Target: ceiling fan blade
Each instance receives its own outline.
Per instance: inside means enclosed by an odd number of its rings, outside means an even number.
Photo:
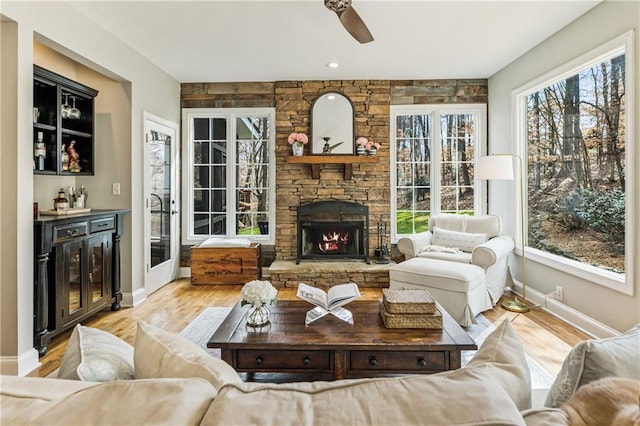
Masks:
[[[346,30],[358,41],[363,44],[375,40],[364,22],[354,9],[353,7],[349,7],[344,10],[336,12],[338,15],[341,22]]]

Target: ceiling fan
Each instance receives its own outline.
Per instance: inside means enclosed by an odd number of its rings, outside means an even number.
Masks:
[[[375,40],[364,22],[354,9],[351,0],[324,0],[325,6],[330,10],[336,13],[344,27],[357,41],[363,44]]]

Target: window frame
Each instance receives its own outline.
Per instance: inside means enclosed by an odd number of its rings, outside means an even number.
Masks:
[[[275,165],[276,161],[275,148],[276,133],[275,124],[275,108],[271,107],[263,108],[182,108],[183,141],[182,148],[182,185],[182,244],[187,245],[198,244],[210,237],[223,239],[242,237],[252,241],[270,244],[275,244],[275,218],[276,202],[275,187],[276,183],[275,174]],[[226,235],[204,235],[194,234],[193,229],[194,224],[193,181],[194,177],[193,170],[193,118],[223,118],[227,120],[227,143],[234,148],[229,150],[226,162],[226,200],[227,210],[226,214],[228,226]],[[269,171],[268,183],[269,187],[268,196],[269,210],[268,215],[269,231],[268,235],[237,235],[237,228],[235,224],[237,183],[236,168],[236,141],[235,133],[236,118],[248,116],[267,117],[270,121],[268,157]]]
[[[443,115],[472,114],[478,117],[476,125],[476,146],[474,146],[474,164],[478,157],[485,155],[487,144],[487,105],[483,103],[463,104],[432,104],[394,105],[390,107],[390,211],[390,233],[391,243],[395,244],[401,238],[409,234],[397,234],[397,225],[396,221],[397,209],[396,201],[397,197],[397,156],[396,147],[397,115],[430,115],[432,126],[432,152],[430,181],[432,194],[437,194],[437,197],[431,196],[431,214],[437,214],[440,210],[440,199],[441,187],[440,183],[441,169],[441,131],[440,120]],[[487,213],[487,187],[475,178],[475,173],[473,178],[474,198],[474,215]]]
[[[626,156],[625,173],[627,177],[625,185],[625,274],[620,274],[581,262],[556,255],[526,245],[526,259],[544,265],[568,274],[631,296],[634,295],[634,279],[636,272],[634,267],[635,251],[633,236],[636,232],[632,218],[632,210],[635,205],[634,191],[638,191],[638,185],[634,183],[635,169],[633,165],[635,158],[635,128],[633,120],[635,116],[634,99],[635,83],[633,29],[547,73],[513,90],[511,95],[513,108],[513,135],[512,139],[515,143],[515,151],[523,160],[523,171],[528,173],[527,154],[527,97],[531,94],[559,81],[576,74],[607,59],[625,53],[625,115],[626,137],[625,144]],[[525,184],[524,204],[528,214],[528,188]],[[522,253],[522,243],[517,237],[516,246],[518,252]]]

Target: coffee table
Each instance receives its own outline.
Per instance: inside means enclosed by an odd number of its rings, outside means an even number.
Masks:
[[[345,307],[353,313],[354,326],[329,315],[305,327],[305,314],[314,306],[304,301],[277,301],[271,308],[271,323],[266,327],[254,329],[246,325],[245,317],[248,307],[240,307],[240,303],[236,304],[230,313],[207,343],[207,348],[221,348],[221,358],[240,372],[290,374],[305,373],[305,380],[320,380],[410,374],[427,374],[461,368],[461,350],[474,350],[478,348],[471,338],[440,305],[436,305],[443,316],[443,330],[415,329],[387,329],[380,318],[378,301],[353,301]]]

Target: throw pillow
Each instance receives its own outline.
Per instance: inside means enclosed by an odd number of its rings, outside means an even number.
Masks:
[[[478,369],[483,371],[487,370],[491,371],[488,377],[506,391],[520,410],[531,409],[531,376],[525,352],[514,328],[509,320],[504,320],[485,340],[479,349],[469,362],[464,369]]]
[[[433,227],[433,237],[432,244],[438,246],[458,248],[459,249],[466,252],[472,252],[475,247],[489,240],[487,234],[476,234],[449,230],[438,227]]]
[[[111,334],[95,328],[87,327],[77,324],[72,333],[63,356],[57,378],[98,382],[103,382],[117,380],[130,380],[134,378],[134,350],[131,345]]]
[[[136,368],[136,379],[163,378],[183,378],[198,377],[207,380],[217,389],[226,383],[233,383],[242,381],[234,369],[223,360],[212,357],[201,347],[181,336],[163,330],[145,322],[138,322],[134,353],[134,364]]]
[[[544,406],[557,408],[567,401],[579,387],[596,380],[607,377],[620,377],[640,380],[640,323],[620,336],[604,339],[582,341],[573,348],[565,359],[560,371],[551,387]]]

